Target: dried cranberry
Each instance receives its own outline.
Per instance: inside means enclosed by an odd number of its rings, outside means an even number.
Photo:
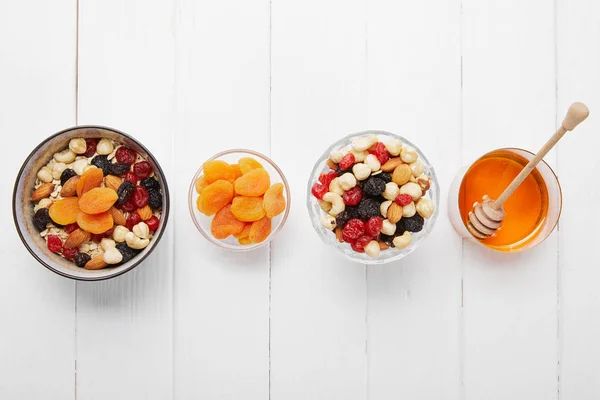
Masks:
[[[342,195],[343,200],[346,205],[354,206],[359,204],[362,198],[362,192],[359,186],[355,186],[347,191]]]
[[[403,193],[405,194],[401,194],[396,197],[395,201],[398,205],[403,206],[403,207],[408,205],[413,202],[412,196],[409,195],[409,194]]]
[[[137,177],[134,173],[130,171],[128,171],[125,175],[124,180],[129,182],[135,185],[136,183],[137,185],[138,179]]]
[[[120,206],[120,207],[123,211],[130,212],[135,211],[137,208],[133,203],[131,198],[130,200]]]
[[[91,240],[96,243],[100,243],[103,238],[104,238],[104,234],[102,233],[100,234],[91,234]]]
[[[137,163],[133,165],[133,171],[137,177],[140,180],[148,177],[152,172],[152,166],[146,161],[142,161]]]
[[[385,146],[382,142],[377,142],[369,151],[370,154],[374,154],[378,159],[381,164],[383,164],[389,160],[390,156],[390,155]]]
[[[364,251],[365,246],[372,240],[372,237],[365,235],[366,236],[362,236],[359,238],[353,243],[351,243],[351,246],[354,251],[361,253],[365,252]]]
[[[69,260],[73,260],[74,258],[79,252],[77,248],[68,248],[64,247],[62,253],[63,257]]]
[[[150,230],[150,231],[154,231],[158,229],[159,225],[159,220],[156,216],[152,216],[151,218],[145,221],[145,222]]]
[[[321,200],[323,197],[329,190],[328,186],[323,185],[321,182],[316,182],[312,187],[311,192],[317,199]]]
[[[372,237],[376,237],[380,232],[382,228],[383,220],[381,217],[371,217],[367,222],[365,231]]]
[[[363,235],[365,231],[365,227],[363,221],[355,218],[350,220],[344,227],[342,232],[344,241],[348,242],[352,242],[356,240]]]
[[[135,151],[125,146],[122,146],[117,149],[115,156],[118,162],[131,165],[132,164],[136,161],[137,157],[137,155]]]
[[[350,153],[349,153],[343,157],[338,164],[340,169],[343,171],[347,170],[353,166],[355,162],[355,158],[354,154]]]
[[[78,224],[77,223],[74,223],[66,225],[64,229],[67,234],[69,234],[78,228]]]
[[[98,141],[97,139],[85,139],[86,143],[86,151],[84,154],[85,157],[92,157],[96,153],[96,149]]]
[[[114,227],[112,228],[111,228],[102,234],[104,236],[102,237],[108,238],[112,237],[112,235],[114,231]]]
[[[137,208],[141,208],[145,206],[148,202],[149,195],[147,190],[144,187],[140,186],[136,186],[131,196],[130,200],[133,205]]]
[[[61,239],[58,235],[47,235],[47,246],[50,251],[54,252],[58,252],[62,249],[63,245],[63,243]]]
[[[319,179],[320,182],[328,188],[332,180],[336,178],[338,175],[337,171],[333,170],[329,171],[330,172],[320,174]]]
[[[126,227],[130,230],[132,230],[133,226],[137,225],[140,221],[141,223],[141,218],[139,214],[136,212],[132,212],[128,217],[126,221]]]

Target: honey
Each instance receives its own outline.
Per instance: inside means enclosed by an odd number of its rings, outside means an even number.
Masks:
[[[548,191],[543,178],[536,169],[524,181],[504,204],[506,214],[501,227],[494,236],[480,241],[487,246],[502,251],[514,251],[530,243],[539,233],[548,213]],[[466,224],[469,212],[473,209],[473,204],[481,201],[485,194],[496,200],[504,190],[525,166],[528,160],[521,156],[506,150],[498,150],[487,154],[478,160],[469,168],[464,177],[459,190],[459,207],[462,220]]]

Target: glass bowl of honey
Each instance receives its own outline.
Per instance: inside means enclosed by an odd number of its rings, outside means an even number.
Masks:
[[[496,199],[534,156],[534,154],[526,150],[515,148],[502,148],[486,153],[471,164],[462,168],[453,181],[449,191],[448,206],[449,217],[456,231],[463,237],[475,241],[488,248],[503,252],[518,252],[533,248],[545,240],[552,232],[558,223],[562,206],[562,193],[557,176],[548,164],[542,160],[533,171],[517,189],[504,205],[506,216],[496,234],[483,240],[476,239],[467,228],[469,217],[475,202],[481,202],[484,195]]]

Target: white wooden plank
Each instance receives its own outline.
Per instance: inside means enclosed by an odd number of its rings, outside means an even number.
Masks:
[[[563,113],[573,101],[583,101],[591,110],[589,119],[561,142],[558,149],[558,171],[563,193],[563,206],[559,229],[560,243],[559,261],[561,277],[560,303],[561,311],[560,335],[562,342],[560,385],[560,398],[598,398],[600,394],[600,372],[597,367],[600,362],[600,349],[597,344],[600,333],[600,301],[597,284],[600,275],[597,251],[598,246],[596,228],[600,223],[600,214],[588,211],[588,206],[600,203],[600,190],[597,182],[600,171],[597,152],[600,142],[598,134],[600,105],[600,77],[598,73],[600,66],[600,50],[598,46],[600,9],[599,4],[593,1],[578,0],[568,2],[558,1],[558,122],[562,121]]]
[[[504,399],[517,396],[532,399],[555,398],[557,393],[557,235],[553,234],[541,246],[522,254],[498,254],[469,242],[464,242],[464,390],[468,398]],[[487,151],[501,147],[519,147],[536,151],[555,130],[555,48],[554,4],[542,0],[525,2],[513,0],[501,2],[487,2],[463,0],[463,159],[466,164]],[[555,151],[545,158],[550,164],[555,165]]]
[[[174,182],[173,142],[174,138],[174,36],[173,31],[174,5],[167,2],[132,1],[128,2],[79,0],[79,123],[108,125],[132,134],[151,150],[162,166],[169,182]],[[83,399],[128,398],[167,399],[172,397],[172,272],[173,228],[172,224],[163,237],[159,246],[144,263],[125,275],[106,282],[77,283],[77,398]],[[171,215],[170,224],[175,223]]]
[[[72,1],[58,1],[8,2],[0,2],[0,135],[4,143],[4,152],[0,164],[10,183],[3,186],[0,204],[3,210],[0,220],[5,228],[0,233],[0,251],[5,257],[0,274],[0,313],[2,320],[0,331],[0,398],[7,399],[53,398],[74,399],[75,283],[51,272],[35,261],[21,243],[13,227],[11,208],[13,180],[27,155],[46,137],[75,123],[75,72],[76,4]]]
[[[195,172],[207,158],[225,149],[246,148],[269,154],[269,0],[249,1],[241,0],[206,2],[182,0],[178,11],[177,28],[177,131],[175,149],[177,160],[177,175],[174,182],[177,195],[174,216],[176,220],[175,269],[175,397],[179,399],[203,398],[210,399],[267,399],[269,389],[269,247],[247,253],[230,253],[217,248],[202,237],[191,221],[187,203],[188,189]]]
[[[272,245],[271,362],[271,399],[365,399],[367,394],[366,375],[366,302],[365,266],[347,261],[333,249],[325,247],[314,231],[306,211],[306,184],[314,163],[329,145],[344,135],[367,129],[366,42],[366,2],[361,0],[343,1],[315,1],[293,2],[275,0],[272,5],[272,154],[288,177],[292,192],[292,209],[286,227]]]
[[[458,399],[460,391],[460,357],[459,342],[461,315],[461,240],[454,232],[446,216],[446,201],[448,188],[455,172],[461,166],[461,76],[460,1],[400,2],[389,0],[377,0],[368,2],[368,74],[369,126],[401,134],[420,147],[436,170],[440,184],[440,216],[430,237],[419,249],[403,260],[383,266],[369,267],[367,272],[368,292],[368,364],[369,398]]]

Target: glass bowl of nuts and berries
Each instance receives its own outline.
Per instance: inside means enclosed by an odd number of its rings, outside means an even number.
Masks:
[[[307,205],[313,226],[325,243],[333,246],[352,261],[368,264],[382,264],[401,259],[415,249],[430,233],[437,218],[439,199],[439,187],[434,170],[419,148],[401,136],[382,131],[366,131],[349,135],[330,146],[316,163],[308,182]]]
[[[249,251],[265,245],[281,230],[287,220],[290,204],[290,190],[286,179],[280,168],[268,157],[252,150],[234,149],[216,154],[204,163],[193,177],[189,190],[188,199],[189,210],[193,221],[200,233],[213,244],[231,251]]]
[[[160,240],[167,221],[169,210],[169,195],[166,179],[157,161],[143,145],[131,136],[113,129],[99,126],[80,126],[61,131],[46,139],[27,157],[17,177],[13,194],[13,215],[16,228],[25,246],[40,263],[60,275],[79,280],[100,280],[115,277],[132,269],[147,257]]]

